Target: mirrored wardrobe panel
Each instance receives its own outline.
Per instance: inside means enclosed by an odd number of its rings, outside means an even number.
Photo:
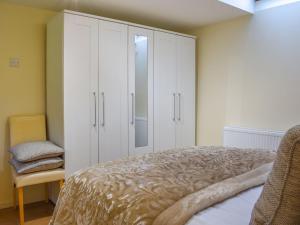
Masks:
[[[135,155],[142,154],[153,151],[153,31],[145,29],[133,27],[129,27],[129,49],[128,53],[129,67],[129,119],[129,127],[129,151],[130,155]]]
[[[148,146],[148,37],[141,35],[135,35],[135,97],[135,106],[134,110],[135,118],[135,147],[143,147]]]

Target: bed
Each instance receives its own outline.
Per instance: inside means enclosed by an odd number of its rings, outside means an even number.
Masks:
[[[194,147],[172,150],[100,164],[77,172],[68,179],[59,196],[50,225],[207,225],[261,225],[265,224],[274,225],[300,225],[300,125],[289,130],[283,138],[277,152],[257,149],[246,149],[215,147]]]
[[[230,213],[230,207],[234,206],[236,201],[246,200],[248,206],[239,209],[248,217],[241,218],[231,212],[231,216],[237,216],[238,219],[249,222],[249,216],[260,189],[256,187],[263,185],[267,178],[276,155],[274,151],[255,149],[246,149],[215,147],[192,147],[181,149],[177,149],[130,158],[101,164],[77,172],[68,179],[60,194],[50,225],[151,225],[220,225],[213,222],[214,213],[222,213],[226,218],[226,213]],[[229,220],[228,225],[233,225]],[[219,206],[215,204],[222,202]],[[249,201],[254,196],[255,198]]]

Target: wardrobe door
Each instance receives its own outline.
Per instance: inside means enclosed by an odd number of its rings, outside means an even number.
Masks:
[[[177,38],[177,88],[176,125],[176,147],[182,147],[191,146],[195,145],[195,40],[191,38],[179,36]]]
[[[129,47],[128,51],[129,93],[129,155],[136,155],[153,152],[153,31],[151,30],[134,27],[129,27],[129,41],[128,39]]]
[[[65,14],[64,19],[64,75],[63,80],[64,90],[64,137],[65,159],[65,164],[66,174],[69,175],[75,171],[94,164],[98,162],[98,126],[97,109],[98,87],[97,83],[98,79],[98,20],[80,16]]]
[[[176,73],[177,69],[176,50],[176,35],[169,34],[160,32],[155,32],[154,37],[154,106],[154,150],[157,151],[169,149],[175,147],[175,141],[176,111],[175,109],[176,105]]]
[[[99,118],[100,122],[99,139],[99,161],[102,162],[118,159],[122,157],[128,156],[128,109],[127,66],[127,26],[125,25],[111,22],[101,21],[99,23],[99,104]]]

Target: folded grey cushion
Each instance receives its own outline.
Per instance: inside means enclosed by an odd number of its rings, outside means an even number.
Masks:
[[[64,162],[62,158],[58,157],[53,158],[43,159],[42,159],[31,162],[23,163],[19,162],[15,159],[13,157],[10,161],[10,164],[14,167],[18,175],[19,174],[26,174],[36,172],[49,170],[58,168],[63,166]]]
[[[28,162],[40,159],[42,159],[60,156],[64,153],[64,150],[58,146],[48,141],[36,141],[34,142],[29,142],[16,145],[11,148],[10,151],[15,159],[20,162]]]

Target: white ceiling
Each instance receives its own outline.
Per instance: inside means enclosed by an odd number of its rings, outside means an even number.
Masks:
[[[208,24],[214,23],[247,14],[247,12],[224,3],[218,0],[3,0],[7,2],[48,9],[59,11],[65,9],[74,10],[97,15],[109,17],[152,26],[158,26],[167,29],[172,29],[178,31],[182,31],[196,28]]]

